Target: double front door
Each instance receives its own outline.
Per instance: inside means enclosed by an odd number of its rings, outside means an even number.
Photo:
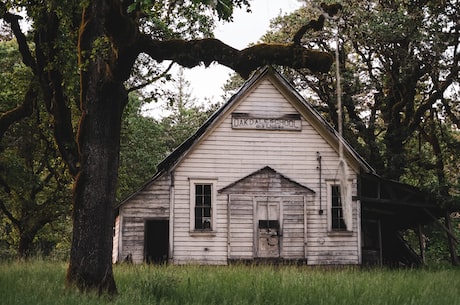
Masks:
[[[237,259],[250,258],[305,258],[305,238],[306,234],[305,207],[305,196],[297,195],[273,196],[247,195],[230,195],[229,206],[229,257]]]

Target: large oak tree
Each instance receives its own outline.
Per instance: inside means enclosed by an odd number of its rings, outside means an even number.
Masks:
[[[166,0],[162,1],[144,0],[117,0],[51,1],[33,0],[29,1],[9,1],[0,3],[0,16],[10,27],[18,42],[23,61],[32,70],[34,77],[21,105],[3,114],[0,118],[0,136],[17,120],[30,114],[38,91],[43,95],[47,109],[54,119],[54,136],[60,152],[75,180],[73,204],[73,235],[70,261],[67,274],[67,283],[83,291],[96,290],[102,293],[116,294],[117,290],[113,275],[111,263],[113,207],[115,200],[119,159],[121,119],[124,108],[128,102],[126,84],[140,55],[145,53],[154,62],[169,60],[188,68],[202,64],[207,65],[214,62],[227,66],[246,78],[254,70],[263,65],[272,64],[308,69],[312,73],[325,72],[330,69],[333,57],[328,53],[307,49],[297,43],[281,44],[259,44],[239,51],[213,38],[181,39],[180,31],[189,25],[180,20],[206,20],[206,16],[213,14],[224,20],[230,20],[234,7],[248,6],[248,0]],[[77,52],[80,78],[80,120],[77,133],[72,123],[67,87],[72,86],[62,71],[70,70]],[[12,13],[11,8],[22,8],[30,19],[34,48],[30,48],[26,37],[19,25],[20,16]],[[172,16],[182,16],[175,24],[176,31],[169,29]],[[297,40],[308,30],[308,26],[297,33]]]

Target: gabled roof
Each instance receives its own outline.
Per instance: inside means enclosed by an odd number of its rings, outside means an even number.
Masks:
[[[173,170],[187,154],[206,134],[210,130],[214,123],[227,114],[227,111],[236,103],[247,95],[264,79],[269,79],[276,88],[287,98],[292,102],[296,104],[296,108],[338,153],[339,141],[343,145],[345,157],[354,164],[356,170],[367,173],[374,173],[373,169],[345,140],[297,91],[283,76],[272,67],[266,66],[256,71],[228,101],[210,116],[198,130],[178,147],[161,162],[157,165],[157,173],[137,191],[132,194],[125,199],[118,206],[122,205],[126,201],[134,196],[141,190],[164,174]]]
[[[170,170],[177,165],[194,144],[198,142],[208,130],[210,126],[226,113],[226,112],[234,103],[242,98],[253,88],[265,78],[269,78],[277,88],[284,94],[297,102],[302,106],[300,110],[303,110],[302,114],[309,118],[309,122],[318,130],[322,131],[322,136],[327,135],[329,143],[338,150],[339,140],[343,145],[346,157],[355,161],[362,172],[374,172],[373,168],[344,140],[338,133],[295,89],[283,76],[272,67],[267,66],[256,71],[252,77],[246,81],[243,85],[226,103],[210,116],[200,128],[190,137],[185,141],[158,165],[158,174]]]
[[[301,193],[316,193],[311,189],[287,177],[268,166],[266,166],[234,182],[219,190],[220,193],[230,193],[236,191],[240,194],[245,194],[249,189],[249,192],[266,192],[270,190],[277,192],[287,189]]]

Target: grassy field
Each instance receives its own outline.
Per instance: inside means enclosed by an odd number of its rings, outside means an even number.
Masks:
[[[143,304],[214,304],[218,305],[233,304],[269,305],[274,304],[316,304],[354,304],[377,305],[381,304],[448,305],[460,305],[460,269],[447,268],[411,270],[382,270],[353,268],[328,270],[319,268],[287,266],[180,266],[115,266],[115,274],[120,294],[117,298],[110,300],[90,295],[83,295],[65,289],[64,280],[66,265],[62,263],[39,261],[25,263],[21,262],[0,263],[0,304],[5,305],[21,304],[45,305],[126,304],[132,305]]]

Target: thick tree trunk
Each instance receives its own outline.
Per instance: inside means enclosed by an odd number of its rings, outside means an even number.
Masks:
[[[393,120],[388,123],[387,131],[384,138],[384,142],[386,146],[385,157],[387,164],[384,173],[385,178],[392,179],[398,181],[403,174],[406,164],[406,160],[404,148],[404,143],[405,137],[403,134],[403,129],[398,121],[397,122],[398,118],[393,118]]]
[[[127,98],[126,92],[122,84],[112,83],[106,83],[100,87],[94,88],[95,92],[88,92],[85,113],[80,124],[79,139],[81,158],[81,170],[75,183],[74,196],[73,236],[70,260],[67,276],[68,283],[76,286],[83,291],[96,289],[101,293],[116,294],[116,285],[113,277],[111,256],[112,248],[113,213],[117,182],[120,132],[122,107]]]
[[[448,234],[447,233],[447,238],[450,256],[452,265],[456,266],[460,266],[459,258],[457,254],[456,246],[454,242],[455,242],[453,238]],[[445,216],[445,220],[447,229],[451,232],[453,232],[450,212],[446,211]]]
[[[30,252],[34,236],[31,237],[29,234],[20,232],[20,235],[18,245],[18,252],[17,254],[19,259],[26,259],[32,253]]]
[[[105,34],[105,15],[108,3],[104,1],[93,1],[83,12],[79,41],[79,60],[82,67],[81,78],[81,106],[82,116],[79,127],[78,140],[80,159],[80,170],[77,176],[74,189],[73,236],[67,278],[68,285],[75,286],[82,291],[97,291],[101,294],[116,294],[117,290],[113,275],[111,257],[112,247],[113,209],[115,202],[119,158],[121,119],[123,109],[127,101],[127,93],[121,80],[114,80],[109,59],[113,54],[113,50],[105,48],[96,50],[94,46],[103,41]]]

